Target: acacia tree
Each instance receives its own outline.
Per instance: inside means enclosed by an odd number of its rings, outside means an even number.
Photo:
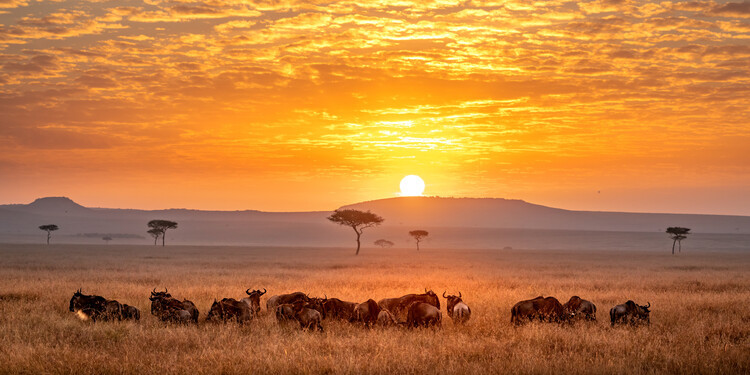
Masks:
[[[153,228],[154,229],[150,229],[146,232],[149,233],[154,239],[154,245],[157,245],[157,241],[160,236],[161,236],[163,232],[159,229]]]
[[[49,246],[51,236],[51,232],[54,231],[58,230],[59,228],[57,225],[53,224],[47,224],[49,225],[45,225],[39,226],[39,229],[47,232],[47,243]]]
[[[414,230],[409,232],[409,236],[410,235],[415,238],[417,246],[417,250],[419,251],[419,244],[422,240],[424,238],[428,236],[429,234],[430,233],[424,230]]]
[[[386,247],[390,248],[390,247],[394,246],[394,243],[391,241],[383,239],[378,239],[380,240],[377,240],[373,243],[377,246],[379,246],[382,248],[386,248]]]
[[[177,229],[178,223],[173,221],[165,220],[152,220],[148,223],[148,227],[154,229],[159,230],[162,238],[162,246],[165,246],[165,242],[166,232],[169,229]]]
[[[103,239],[101,240],[104,240],[107,245],[113,238],[110,236],[105,236],[101,238]]]
[[[361,247],[360,238],[364,229],[374,226],[380,225],[384,220],[383,218],[369,211],[366,212],[352,209],[345,209],[343,210],[337,210],[330,216],[327,219],[337,224],[350,227],[355,231],[356,235],[357,247],[355,255],[358,255]]]
[[[679,244],[679,252],[681,252],[681,241],[686,238],[689,233],[690,235],[690,229],[682,227],[669,227],[666,231],[667,234],[669,234],[670,238],[673,239],[672,253],[674,256],[675,244]]]

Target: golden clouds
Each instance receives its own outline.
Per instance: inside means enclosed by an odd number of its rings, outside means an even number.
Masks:
[[[19,161],[41,150],[70,150],[57,170],[87,169],[94,159],[107,157],[125,175],[148,176],[153,172],[143,166],[158,160],[167,164],[174,178],[216,178],[245,171],[260,180],[290,173],[303,180],[329,176],[319,189],[340,189],[333,176],[391,176],[413,165],[448,177],[469,174],[489,183],[480,190],[489,194],[492,180],[543,190],[545,177],[579,187],[599,175],[601,186],[621,181],[608,168],[620,164],[633,182],[642,173],[657,175],[647,158],[678,166],[680,158],[708,143],[723,142],[743,133],[749,106],[748,27],[744,3],[609,1],[578,2],[470,1],[251,1],[247,0],[91,2],[68,1],[37,3],[6,0],[0,34],[0,110],[9,119],[0,130],[0,138],[7,151],[0,159],[4,165],[24,164],[25,171],[46,169]],[[744,171],[750,158],[741,156],[727,162]],[[708,155],[698,163],[710,171],[716,158]],[[475,195],[472,191],[433,191],[438,194]],[[445,178],[437,186],[455,186]]]

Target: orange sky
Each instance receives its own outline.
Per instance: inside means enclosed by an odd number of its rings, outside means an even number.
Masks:
[[[417,173],[427,182],[427,195],[515,198],[568,209],[750,214],[750,2],[715,1],[659,2],[616,0],[587,2],[467,1],[368,1],[222,0],[68,1],[0,0],[0,203],[27,203],[40,196],[67,196],[84,205],[105,207],[294,210],[328,210],[352,202],[395,196],[402,176]]]

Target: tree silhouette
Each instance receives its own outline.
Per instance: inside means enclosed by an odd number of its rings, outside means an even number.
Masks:
[[[53,224],[47,224],[49,225],[45,225],[39,226],[39,229],[47,232],[47,243],[49,246],[51,236],[51,232],[54,231],[58,230],[59,228],[57,225]]]
[[[154,229],[150,229],[146,232],[149,233],[154,239],[154,245],[158,244],[157,243],[158,238],[162,235],[163,232],[159,229],[152,228]]]
[[[419,244],[423,238],[427,237],[430,233],[424,230],[414,230],[409,232],[409,236],[410,235],[415,238],[417,246],[417,250],[419,251]]]
[[[682,227],[669,227],[666,231],[667,234],[669,234],[670,238],[673,239],[672,254],[674,254],[675,246],[676,243],[679,244],[679,252],[681,252],[681,241],[686,238],[689,233],[690,235],[690,229]]]
[[[377,246],[379,246],[382,248],[386,248],[386,247],[390,248],[390,247],[394,246],[394,243],[388,240],[382,239],[378,239],[380,240],[377,240],[373,243]]]
[[[110,236],[105,236],[101,238],[103,239],[101,240],[104,240],[107,245],[113,238]]]
[[[169,229],[176,229],[178,224],[179,223],[167,220],[152,220],[148,222],[148,227],[150,228],[159,230],[162,237],[162,245],[165,246],[165,242],[166,232]]]
[[[360,250],[360,238],[364,229],[370,227],[380,225],[384,220],[383,218],[369,211],[364,212],[362,211],[351,209],[346,209],[342,210],[337,210],[330,216],[327,219],[337,224],[350,227],[355,231],[356,235],[357,247],[355,255],[358,255]]]

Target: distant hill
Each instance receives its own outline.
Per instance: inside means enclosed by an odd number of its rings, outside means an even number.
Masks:
[[[548,207],[522,201],[497,198],[452,198],[430,197],[399,197],[358,203],[342,207],[363,210],[370,210],[386,218],[389,224],[453,227],[545,229],[562,230],[614,231],[641,231],[646,232],[663,231],[670,226],[680,226],[692,228],[694,232],[715,233],[750,233],[750,217],[743,216],[685,214],[641,213],[574,211]]]
[[[425,246],[476,248],[502,248],[506,246],[534,248],[551,248],[626,247],[632,232],[647,232],[656,247],[669,238],[662,232],[669,226],[691,227],[697,235],[710,233],[744,235],[737,246],[745,246],[747,235],[750,231],[750,217],[740,216],[634,213],[575,211],[547,207],[518,200],[477,198],[400,197],[358,203],[341,207],[372,211],[386,218],[383,226],[366,229],[364,240],[366,245],[379,238],[391,239],[401,247],[411,247],[408,230],[425,229],[432,232]],[[57,224],[61,229],[53,234],[53,243],[101,243],[100,233],[117,235],[113,243],[151,243],[146,224],[151,219],[167,219],[179,222],[179,229],[168,231],[167,242],[177,244],[218,245],[325,246],[352,246],[353,234],[350,228],[334,225],[325,219],[332,211],[306,212],[214,211],[183,209],[151,210],[86,208],[65,197],[39,198],[30,204],[0,205],[0,242],[39,242],[42,237],[38,225]]]

